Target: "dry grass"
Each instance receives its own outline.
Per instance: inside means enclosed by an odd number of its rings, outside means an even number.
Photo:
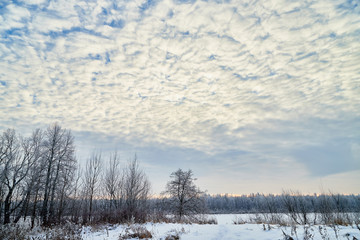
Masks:
[[[151,232],[147,230],[144,226],[138,225],[131,225],[124,230],[126,231],[119,236],[119,240],[132,239],[132,238],[143,239],[151,239],[152,237],[152,236]]]
[[[3,240],[49,240],[47,239],[56,240],[80,240],[82,239],[81,235],[80,226],[69,223],[64,223],[66,224],[51,227],[41,228],[41,227],[33,229],[32,230],[27,227],[21,226],[14,224],[0,225],[0,239]]]

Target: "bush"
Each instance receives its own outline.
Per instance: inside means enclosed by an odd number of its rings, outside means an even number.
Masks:
[[[192,223],[199,224],[214,224],[214,225],[218,224],[217,219],[213,217],[209,217],[202,215],[201,215],[197,217],[192,219]]]
[[[151,232],[147,230],[144,226],[138,225],[133,225],[126,228],[124,233],[120,234],[119,239],[120,240],[130,239],[134,238],[141,239],[151,239],[152,237],[152,236]]]
[[[165,238],[165,240],[178,240],[180,239],[180,235],[184,233],[185,233],[185,229],[183,228],[179,229],[181,230],[177,230],[175,229],[171,230]]]
[[[45,240],[49,239],[54,240],[81,240],[81,233],[80,226],[69,223],[64,223],[66,224],[50,227],[52,228],[36,228],[31,230],[18,224],[14,224],[0,225],[0,239],[3,240]]]
[[[15,224],[8,224],[6,225],[0,225],[0,239],[5,240],[23,240],[27,239],[26,236],[26,229]]]

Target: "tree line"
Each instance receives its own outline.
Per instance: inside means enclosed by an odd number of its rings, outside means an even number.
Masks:
[[[75,156],[75,142],[71,131],[63,128],[58,124],[53,124],[44,129],[37,129],[33,131],[30,137],[25,137],[11,129],[5,130],[0,137],[0,224],[16,223],[23,219],[29,219],[32,227],[38,224],[47,226],[68,221],[84,224],[96,222],[144,222],[155,216],[159,219],[163,219],[170,214],[175,215],[177,222],[189,216],[204,213],[287,213],[296,221],[306,222],[307,213],[314,212],[324,213],[323,216],[330,218],[336,213],[355,212],[360,213],[360,196],[351,195],[329,194],[306,196],[296,192],[287,191],[280,195],[271,195],[255,194],[244,196],[215,195],[211,196],[200,190],[195,184],[195,179],[191,170],[186,171],[179,169],[170,174],[170,178],[160,198],[150,198],[151,184],[146,174],[140,167],[136,155],[126,163],[121,163],[117,153],[113,152],[108,158],[104,158],[100,152],[93,152],[87,160],[84,168],[80,167]]]
[[[30,218],[31,226],[38,224],[47,226],[68,221],[84,224],[101,221],[112,222],[122,222],[127,221],[144,222],[148,218],[149,212],[153,210],[149,201],[151,185],[146,174],[140,167],[136,156],[122,166],[118,155],[115,151],[107,160],[98,152],[93,152],[86,162],[86,166],[82,170],[79,166],[75,154],[75,147],[74,138],[70,130],[64,129],[58,124],[52,124],[46,130],[35,129],[30,137],[23,137],[11,128],[4,131],[0,137],[0,224],[16,223],[22,218]],[[170,176],[173,180],[169,182],[163,194],[168,196],[167,200],[163,202],[182,218],[185,214],[199,212],[194,209],[205,203],[200,198],[202,193],[193,183],[194,178],[192,172],[179,169]]]
[[[349,212],[360,211],[360,195],[347,195],[332,193],[332,192],[321,194],[305,195],[298,191],[286,190],[280,195],[269,194],[268,195],[260,193],[245,195],[235,196],[227,194],[221,195],[206,195],[205,199],[208,210],[212,213],[257,213],[266,212],[270,213],[273,212],[286,213],[293,204],[297,208],[302,208],[308,212],[322,212],[324,207],[328,208],[331,211]]]
[[[303,195],[299,191],[285,190],[282,194],[278,195],[269,194],[268,196],[260,193],[240,196],[220,195],[206,196],[206,205],[210,213],[249,213],[262,214],[264,218],[273,218],[265,220],[268,222],[279,222],[277,218],[282,214],[286,214],[293,223],[298,224],[322,223],[325,224],[351,224],[353,220],[360,222],[360,195],[349,195],[337,194],[330,192],[326,194]],[[315,215],[311,218],[308,216]]]

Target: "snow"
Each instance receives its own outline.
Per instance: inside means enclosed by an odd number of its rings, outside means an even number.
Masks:
[[[260,239],[265,240],[284,239],[284,232],[296,239],[304,239],[305,226],[290,227],[271,225],[269,230],[268,225],[258,224],[243,224],[237,225],[233,224],[233,220],[240,217],[242,219],[248,219],[250,215],[242,215],[222,214],[220,215],[210,215],[218,220],[218,225],[181,224],[157,223],[149,223],[142,225],[144,227],[152,233],[154,239],[165,239],[166,236],[173,234],[179,234],[181,240],[209,239],[220,240],[218,239],[237,240],[239,239],[244,240]],[[360,230],[355,227],[357,226],[337,226],[335,229],[329,226],[317,225],[308,226],[308,231],[313,237],[308,239],[318,240],[327,239],[353,239],[353,236],[360,240]],[[83,228],[82,237],[85,240],[118,240],[120,235],[124,233],[128,225],[109,225],[102,228],[94,230],[89,227]]]

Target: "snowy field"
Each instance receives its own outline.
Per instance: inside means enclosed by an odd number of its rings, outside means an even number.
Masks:
[[[355,226],[338,226],[334,227],[319,225],[305,227],[303,226],[289,227],[273,225],[253,224],[233,224],[233,220],[238,219],[247,219],[250,215],[219,214],[221,215],[209,215],[217,219],[218,224],[214,225],[184,224],[148,223],[141,226],[146,228],[152,235],[152,239],[167,239],[165,237],[178,235],[183,240],[208,239],[225,239],[229,240],[234,239],[248,240],[253,239],[259,240],[260,239],[265,240],[286,239],[284,233],[290,236],[294,239],[312,239],[316,240],[329,239],[349,239],[351,240],[360,239],[360,230]],[[85,240],[116,240],[125,235],[127,231],[127,225],[117,225],[113,226],[107,226],[100,229],[93,230],[89,227],[82,229],[82,238]]]

